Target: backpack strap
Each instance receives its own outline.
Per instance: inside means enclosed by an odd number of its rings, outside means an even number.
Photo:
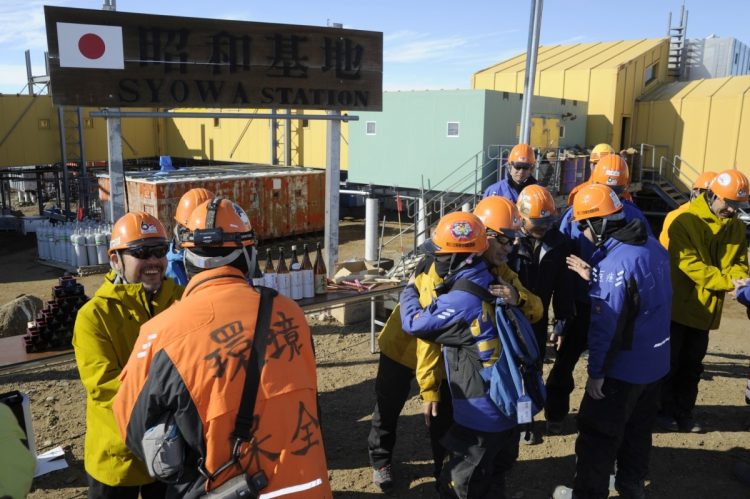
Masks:
[[[261,372],[265,362],[265,354],[273,304],[273,299],[278,293],[271,288],[259,286],[255,288],[260,292],[260,300],[249,361],[246,367],[246,377],[239,409],[232,435],[236,440],[246,442],[251,439],[251,433],[254,429],[254,409],[260,381]]]
[[[496,297],[493,295],[486,289],[466,278],[462,278],[453,283],[449,290],[461,290],[472,294],[478,297],[483,301],[491,303],[495,303]]]

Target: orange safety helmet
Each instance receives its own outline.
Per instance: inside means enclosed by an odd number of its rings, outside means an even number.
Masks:
[[[622,212],[623,207],[622,203],[614,191],[607,186],[599,184],[589,184],[580,189],[574,200],[573,209],[573,216],[575,221],[579,222],[593,218],[602,218]]]
[[[597,163],[600,159],[606,155],[615,154],[615,151],[612,146],[606,143],[600,143],[595,146],[591,151],[589,159],[590,163]]]
[[[205,248],[212,247],[239,248],[254,245],[256,241],[255,233],[251,226],[250,220],[240,206],[225,198],[216,197],[211,200],[201,203],[190,216],[186,225],[187,229],[181,236],[181,246],[187,248]]]
[[[748,178],[742,173],[734,169],[730,169],[719,172],[709,186],[709,190],[732,206],[742,208],[747,208],[749,204],[748,202],[749,196],[749,185]]]
[[[554,200],[550,192],[543,186],[537,184],[533,184],[523,188],[519,195],[517,202],[517,206],[521,216],[526,220],[534,221],[535,220],[542,222],[551,221],[556,217],[557,212]]]
[[[691,189],[696,189],[705,190],[709,189],[709,185],[714,179],[718,174],[715,172],[709,171],[705,171],[700,174],[692,184]]]
[[[591,173],[590,183],[606,185],[616,190],[623,190],[628,187],[630,183],[629,174],[629,169],[626,161],[616,154],[609,154],[602,157],[598,162]]]
[[[489,246],[485,227],[480,219],[472,213],[459,211],[444,215],[438,222],[432,234],[431,241],[435,254],[470,253],[480,253],[485,251]]]
[[[535,155],[530,145],[521,143],[512,148],[507,159],[507,163],[511,165],[518,164],[524,164],[532,166],[536,163]]]
[[[168,241],[166,230],[158,219],[152,215],[144,212],[128,212],[117,220],[113,226],[108,254],[110,255],[116,251],[143,246],[167,245]]]
[[[521,216],[517,207],[513,202],[502,196],[488,196],[480,201],[475,208],[473,212],[479,219],[486,228],[489,236],[501,234],[511,238],[515,238],[521,227]]]
[[[187,226],[188,220],[194,209],[199,205],[214,198],[214,194],[205,188],[193,188],[183,194],[178,203],[174,218],[178,225],[185,227]]]
[[[590,185],[590,182],[587,180],[583,182],[582,183],[575,186],[573,188],[568,195],[567,202],[567,206],[572,206],[574,201],[575,197],[580,190],[582,188],[587,185]]]

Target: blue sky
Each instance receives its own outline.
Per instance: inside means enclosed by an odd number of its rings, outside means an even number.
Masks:
[[[384,90],[469,88],[471,73],[525,51],[529,18],[530,0],[399,0],[378,0],[366,2],[355,0],[282,0],[260,2],[252,0],[117,0],[117,9],[121,11],[325,26],[329,22],[340,22],[349,28],[384,32]],[[545,0],[541,42],[548,45],[660,37],[666,34],[668,12],[678,15],[682,0]],[[103,0],[0,0],[0,93],[18,93],[25,85],[24,49],[31,49],[34,74],[43,74],[43,53],[46,48],[43,12],[43,4],[100,9]],[[688,37],[701,38],[711,34],[734,37],[750,45],[750,0],[694,0],[686,2],[689,11]]]

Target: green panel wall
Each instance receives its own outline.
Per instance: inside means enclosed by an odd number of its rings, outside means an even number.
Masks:
[[[417,189],[423,185],[428,189],[460,191],[472,183],[475,165],[484,167],[484,175],[496,170],[497,162],[488,161],[488,154],[497,152],[491,145],[516,143],[515,129],[521,114],[521,100],[517,94],[486,90],[452,90],[448,91],[421,91],[385,92],[383,98],[383,112],[358,112],[359,121],[349,122],[349,182]],[[558,117],[567,111],[576,115],[576,120],[566,122],[566,137],[561,143],[582,144],[585,137],[585,105],[579,101],[575,107],[570,100],[563,105],[559,99],[535,98],[531,113]],[[460,123],[458,137],[447,137],[447,122]],[[366,134],[367,122],[374,122],[375,135]],[[466,176],[466,180],[454,186],[457,178]],[[452,173],[451,181],[439,182]]]
[[[484,158],[486,129],[485,125],[487,90],[454,90],[450,91],[424,91],[384,92],[383,111],[379,113],[358,113],[359,121],[350,123],[349,146],[349,180],[353,182],[412,188],[421,188],[423,176],[425,188],[446,188],[445,184],[437,185],[439,181],[464,164],[467,172],[474,166],[472,157],[478,154],[480,163]],[[447,137],[447,125],[449,121],[459,123],[459,137]],[[365,134],[368,121],[375,121],[375,135]],[[515,104],[514,115],[520,110],[520,104]],[[506,106],[509,110],[514,107],[509,101]]]

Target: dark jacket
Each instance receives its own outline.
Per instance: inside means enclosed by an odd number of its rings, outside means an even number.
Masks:
[[[539,241],[531,237],[522,237],[510,257],[509,265],[517,274],[524,286],[541,299],[543,308],[543,319],[532,324],[535,330],[546,329],[549,321],[548,310],[551,302],[556,319],[567,319],[573,316],[575,312],[573,289],[575,275],[567,267],[566,258],[571,252],[570,242],[565,236],[555,229],[551,229],[545,235],[543,239]]]

